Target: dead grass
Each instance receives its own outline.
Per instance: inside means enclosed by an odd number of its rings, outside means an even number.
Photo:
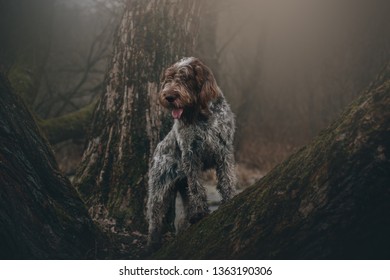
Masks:
[[[254,139],[242,144],[240,148],[236,154],[237,162],[242,165],[247,169],[255,169],[260,171],[264,175],[294,152],[299,149],[302,145],[287,143],[283,141],[278,142],[272,141],[268,141],[260,139]]]

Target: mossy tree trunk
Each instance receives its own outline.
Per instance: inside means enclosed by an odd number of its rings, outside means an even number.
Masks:
[[[349,107],[342,116],[325,130],[311,143],[294,154],[258,182],[183,234],[156,254],[154,258],[187,259],[371,259],[390,259],[390,253],[390,115],[390,63],[386,69],[365,93]]]
[[[33,117],[18,96],[12,93],[8,81],[0,72],[0,231],[0,259],[69,259],[92,258],[96,257],[95,250],[97,231],[83,203],[67,178],[60,174],[52,153],[34,121]]]
[[[84,139],[86,135],[92,120],[92,116],[94,109],[96,106],[96,101],[76,111],[59,117],[43,120],[39,119],[38,124],[42,131],[46,136],[50,144],[54,145],[64,141],[72,139],[73,140]]]
[[[91,131],[81,165],[75,179],[76,184],[86,203],[93,218],[109,231],[146,233],[147,228],[144,214],[147,189],[147,176],[149,157],[170,126],[170,118],[163,119],[163,112],[157,101],[160,76],[164,68],[183,56],[192,56],[197,37],[198,20],[202,2],[189,0],[165,1],[152,0],[142,1],[129,0],[115,37],[113,54],[106,80],[106,90],[102,95],[94,114]]]

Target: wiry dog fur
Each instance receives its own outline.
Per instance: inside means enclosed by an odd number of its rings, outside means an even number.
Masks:
[[[218,181],[217,188],[222,198],[222,203],[230,199],[235,194],[235,180],[233,146],[233,139],[235,127],[234,116],[230,109],[209,68],[196,58],[190,57],[179,61],[166,70],[162,82],[162,87],[158,97],[162,106],[170,110],[174,119],[174,124],[170,132],[157,146],[151,164],[149,172],[149,184],[147,210],[147,215],[149,222],[149,228],[148,245],[154,247],[159,246],[161,241],[161,228],[168,209],[173,192],[179,192],[182,197],[186,219],[190,223],[194,223],[209,213],[205,188],[198,181],[200,171],[215,167]]]

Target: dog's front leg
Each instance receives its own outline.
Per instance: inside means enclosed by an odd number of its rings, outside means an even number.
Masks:
[[[161,243],[161,236],[163,221],[166,216],[169,207],[174,196],[175,183],[180,177],[179,173],[182,173],[178,170],[179,162],[178,164],[179,155],[174,153],[170,153],[174,148],[174,138],[170,137],[173,134],[169,134],[156,148],[149,172],[147,212],[147,216],[149,224],[148,247],[158,248]]]
[[[184,154],[182,158],[183,168],[188,181],[188,219],[191,224],[195,223],[207,215],[208,215],[209,211],[207,201],[207,197],[205,188],[200,184],[198,179],[200,174],[201,166],[201,162],[199,158],[193,153],[188,153]]]
[[[217,163],[216,170],[217,180],[218,178],[217,188],[220,194],[221,194],[222,202],[223,203],[231,199],[235,195],[236,191],[235,184],[236,186],[236,180],[235,167],[234,162],[233,147],[228,147],[221,151],[216,161]]]

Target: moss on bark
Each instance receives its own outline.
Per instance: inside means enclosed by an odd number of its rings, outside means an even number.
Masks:
[[[70,139],[81,139],[85,137],[87,133],[87,130],[91,124],[93,111],[96,105],[96,101],[79,110],[56,118],[42,120],[38,120],[39,126],[46,136],[49,142],[53,145]]]

